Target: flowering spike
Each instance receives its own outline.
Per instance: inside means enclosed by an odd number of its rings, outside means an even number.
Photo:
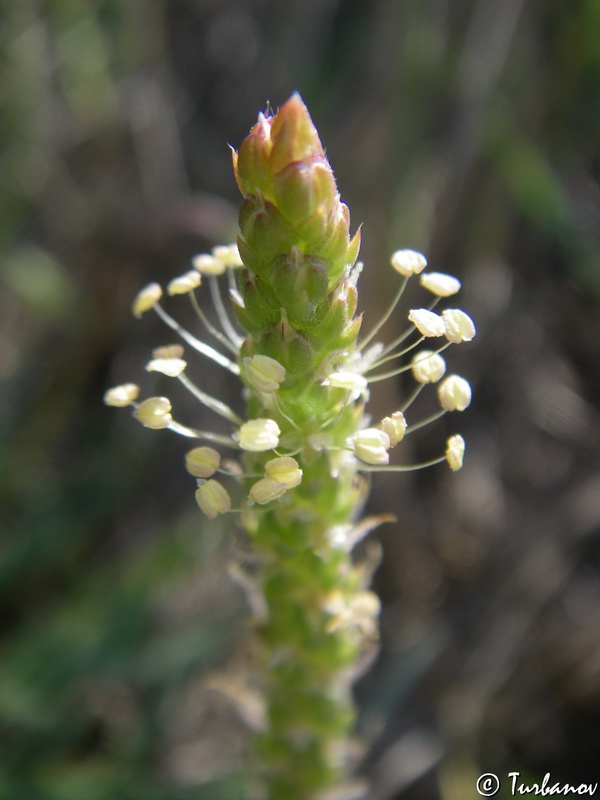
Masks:
[[[444,455],[414,465],[390,464],[390,451],[409,435],[452,410],[463,410],[470,403],[471,389],[463,378],[451,374],[436,389],[442,408],[408,427],[403,413],[446,372],[441,350],[476,335],[472,319],[456,308],[437,314],[431,308],[413,308],[408,315],[410,325],[387,345],[376,341],[399,304],[410,277],[419,275],[420,288],[440,298],[451,296],[461,285],[453,276],[424,272],[428,260],[415,250],[397,250],[390,265],[401,276],[388,308],[358,344],[361,316],[357,314],[357,282],[363,266],[358,259],[360,228],[352,234],[348,207],[340,199],[335,178],[316,129],[300,96],[295,94],[275,113],[261,114],[237,152],[232,151],[234,173],[242,195],[237,244],[218,245],[192,259],[193,269],[167,283],[168,295],[188,293],[191,305],[217,347],[209,346],[184,328],[159,305],[162,289],[152,283],[137,295],[132,308],[138,316],[150,308],[192,348],[242,379],[246,410],[243,416],[190,381],[180,345],[156,349],[147,369],[175,377],[198,402],[220,415],[231,426],[228,435],[198,429],[172,420],[170,400],[154,396],[136,406],[138,387],[129,383],[106,392],[105,403],[134,406],[137,419],[150,428],[166,428],[183,436],[242,451],[241,463],[223,460],[213,447],[195,447],[186,454],[186,470],[198,480],[196,502],[209,519],[228,512],[233,505],[227,488],[213,477],[218,470],[241,494],[238,520],[256,551],[257,573],[245,581],[257,616],[265,697],[260,713],[259,772],[267,800],[306,800],[328,796],[332,787],[346,787],[343,774],[353,717],[350,687],[355,665],[375,640],[379,601],[365,586],[372,570],[352,562],[351,547],[378,523],[392,519],[383,515],[356,523],[357,511],[365,501],[367,472],[404,472],[446,462],[453,471],[461,468],[465,443],[459,434],[449,437]],[[364,410],[371,384],[410,370],[417,384],[396,411],[371,428]],[[217,327],[204,312],[194,292],[206,276]],[[220,286],[225,283],[243,336],[231,321]],[[424,337],[446,337],[438,350],[417,350]],[[367,378],[371,371],[394,359],[401,364]]]

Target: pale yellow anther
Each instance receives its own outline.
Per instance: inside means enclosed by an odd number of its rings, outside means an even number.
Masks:
[[[431,273],[423,273],[420,277],[420,282],[423,287],[435,295],[441,297],[447,297],[455,294],[461,289],[461,282],[453,276],[443,273],[433,272]]]
[[[422,309],[412,309],[408,316],[409,321],[412,322],[421,334],[426,337],[440,337],[445,334],[446,328],[442,316],[430,310],[421,308]]]
[[[140,318],[142,314],[154,307],[161,298],[163,293],[162,289],[158,283],[150,283],[137,293],[132,304],[132,313],[136,318]]]
[[[159,347],[152,350],[152,355],[154,359],[160,359],[183,358],[184,348],[181,344],[173,344]]]
[[[195,494],[196,501],[201,510],[211,519],[219,515],[228,512],[231,508],[231,499],[226,489],[217,480],[211,479],[200,485]]]
[[[186,470],[193,476],[199,478],[209,478],[214,474],[219,467],[221,462],[220,455],[217,451],[210,447],[202,446],[193,449],[186,454],[185,459]]]
[[[415,380],[420,383],[435,383],[444,375],[446,368],[445,361],[441,355],[429,350],[422,350],[413,357],[411,365],[412,374]]]
[[[381,607],[380,601],[377,595],[373,591],[364,590],[355,594],[352,601],[352,607],[354,611],[366,616],[373,617],[377,616],[380,613]]]
[[[172,421],[171,412],[171,404],[168,398],[162,397],[151,397],[139,404],[135,410],[134,415],[144,426],[153,429],[162,429],[167,428]]]
[[[458,309],[445,309],[442,314],[444,326],[444,334],[448,340],[453,343],[458,343],[472,340],[476,333],[474,322],[466,313]]]
[[[224,273],[226,269],[225,264],[213,255],[209,254],[198,254],[192,260],[192,267],[200,273],[210,275],[220,275]]]
[[[278,446],[280,431],[279,427],[275,421],[271,419],[258,418],[250,420],[242,425],[237,434],[237,439],[239,444],[242,449],[253,452],[260,452],[269,450]]]
[[[167,292],[170,296],[188,293],[200,286],[201,282],[201,275],[199,271],[195,270],[191,270],[175,278],[170,281],[167,286]]]
[[[387,433],[380,429],[376,428],[367,428],[360,431],[354,436],[352,441],[355,454],[363,461],[369,464],[376,465],[383,465],[389,463],[389,455],[388,451],[391,445],[390,439]]]
[[[285,485],[287,489],[295,488],[301,483],[303,472],[299,467],[298,463],[293,457],[285,456],[272,459],[265,464],[265,472],[267,476]]]
[[[370,636],[376,635],[377,629],[375,621],[380,611],[380,601],[374,593],[366,590],[354,593],[347,597],[338,589],[334,589],[326,597],[323,605],[326,612],[332,616],[327,625],[328,632],[351,627],[356,627],[364,634]]]
[[[389,438],[391,447],[396,446],[404,437],[407,427],[407,423],[403,413],[400,411],[396,411],[390,416],[383,418],[379,426],[382,431],[386,433]]]
[[[243,364],[245,376],[252,387],[265,394],[270,394],[276,391],[286,375],[286,370],[279,362],[272,358],[261,354],[243,358]]]
[[[284,484],[271,477],[265,477],[256,482],[250,489],[249,494],[250,501],[260,504],[265,504],[277,499],[285,493],[288,487]]]
[[[391,265],[397,272],[406,277],[418,274],[427,266],[427,261],[424,255],[420,252],[408,249],[402,249],[394,252],[391,258]]]
[[[218,245],[212,248],[212,255],[227,267],[237,268],[244,265],[240,256],[237,243],[226,245]]]
[[[140,389],[136,384],[128,383],[113,387],[107,390],[103,396],[103,400],[106,405],[117,407],[125,407],[130,405],[138,397]]]
[[[365,390],[368,384],[367,379],[362,375],[348,371],[338,371],[330,374],[322,384],[351,391],[361,392]]]
[[[463,437],[457,434],[456,434],[448,438],[446,448],[445,457],[448,464],[453,471],[458,471],[462,468],[465,449],[465,443]]]
[[[438,387],[438,396],[440,404],[446,411],[463,411],[468,407],[471,401],[472,394],[470,385],[465,379],[457,375],[449,375]]]
[[[184,371],[187,365],[186,361],[180,358],[154,358],[146,365],[145,369],[150,372],[158,372],[169,377],[176,377]]]

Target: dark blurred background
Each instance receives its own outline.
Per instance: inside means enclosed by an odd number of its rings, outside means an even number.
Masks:
[[[10,0],[0,1],[0,432],[0,799],[10,800],[237,800],[243,796],[235,771],[247,748],[243,726],[222,695],[208,688],[244,666],[244,600],[225,574],[231,519],[207,523],[194,505],[193,482],[182,469],[183,439],[142,429],[127,413],[102,406],[102,392],[116,382],[139,381],[148,395],[164,386],[142,372],[151,347],[174,340],[152,317],[133,322],[128,311],[135,290],[152,279],[164,282],[187,269],[191,255],[234,238],[238,199],[227,144],[238,145],[268,100],[274,108],[299,89],[319,129],[355,226],[363,222],[361,307],[372,324],[398,283],[387,262],[392,249],[409,246],[428,253],[431,268],[456,274],[464,281],[460,304],[479,324],[476,341],[448,351],[449,367],[472,381],[476,400],[469,410],[415,436],[401,455],[408,461],[438,453],[447,434],[460,431],[468,442],[464,470],[375,477],[368,512],[395,512],[399,521],[376,532],[385,552],[374,582],[383,600],[381,655],[357,688],[366,773],[374,779],[370,800],[462,800],[476,796],[474,782],[482,771],[575,783],[598,778],[600,758],[600,185],[600,3],[593,0]],[[237,385],[202,360],[197,373],[203,387],[239,408]],[[378,385],[372,396],[375,417],[397,408],[405,387],[399,379]],[[177,395],[178,416],[199,412]],[[388,337],[403,326],[400,318],[388,325]]]

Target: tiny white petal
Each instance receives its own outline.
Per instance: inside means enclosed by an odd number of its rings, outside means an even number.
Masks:
[[[429,309],[412,309],[408,316],[409,321],[412,322],[422,335],[426,337],[439,337],[444,335],[446,330],[443,317]]]
[[[456,278],[450,275],[436,272],[424,273],[420,276],[420,282],[423,287],[434,294],[441,297],[447,297],[455,294],[461,289],[461,282]]]

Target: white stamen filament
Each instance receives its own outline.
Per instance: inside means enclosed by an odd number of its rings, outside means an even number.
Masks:
[[[417,398],[423,389],[426,384],[420,383],[415,388],[404,404],[400,409],[403,413],[408,409]]]
[[[214,433],[197,430],[173,421],[171,421],[166,428],[187,438],[202,439],[209,441],[215,442],[234,449],[241,449],[237,443],[232,438]]]
[[[418,422],[411,425],[406,429],[405,436],[431,423],[436,421],[442,417],[448,412],[444,409],[441,410]]]
[[[414,465],[392,465],[376,466],[360,465],[360,471],[379,472],[406,472],[419,470],[440,464],[446,462],[446,457],[442,456],[429,461]]]
[[[386,355],[397,346],[410,336],[417,327],[411,323],[411,325],[400,334],[397,338],[393,340],[385,346],[382,352],[382,356]],[[436,297],[426,308],[431,311],[437,306],[441,299],[440,297]],[[426,337],[422,336],[416,343],[417,344],[421,343]]]
[[[224,331],[234,346],[238,349],[244,340],[235,329],[229,317],[223,302],[218,281],[217,276],[213,275],[209,275],[208,280],[212,298],[218,316]]]
[[[375,336],[387,321],[401,298],[407,284],[409,276],[405,276],[402,281],[397,293],[388,309],[368,335],[358,344],[358,349],[363,349]]]
[[[177,378],[199,401],[209,408],[235,425],[240,426],[244,420],[235,413],[231,408],[221,401],[204,392],[200,389],[182,372]]]
[[[178,323],[157,303],[152,308],[168,326],[175,331],[193,348],[197,351],[208,357],[234,374],[239,376],[239,366],[234,362],[211,347],[195,337]]]
[[[195,312],[207,330],[228,350],[235,355],[237,355],[239,348],[234,345],[229,339],[210,322],[199,305],[194,291],[187,292]]]
[[[426,337],[422,337],[413,344],[401,351],[389,355],[379,360],[369,367],[365,372],[369,370],[374,369],[393,359],[402,357],[408,353],[424,341]],[[434,355],[438,355],[443,352],[446,348],[450,346],[451,342],[446,342],[445,344],[433,352]],[[369,382],[373,381],[374,377],[379,378],[380,376],[369,377]],[[412,368],[417,362],[412,362],[409,368]],[[395,373],[388,373],[387,376],[390,377]],[[431,356],[426,356],[422,359],[424,360]],[[403,367],[401,371],[406,371]]]
[[[295,430],[300,431],[301,429],[295,421],[282,410],[281,404],[278,397],[276,393],[274,393],[275,405],[280,414],[290,423]]]

